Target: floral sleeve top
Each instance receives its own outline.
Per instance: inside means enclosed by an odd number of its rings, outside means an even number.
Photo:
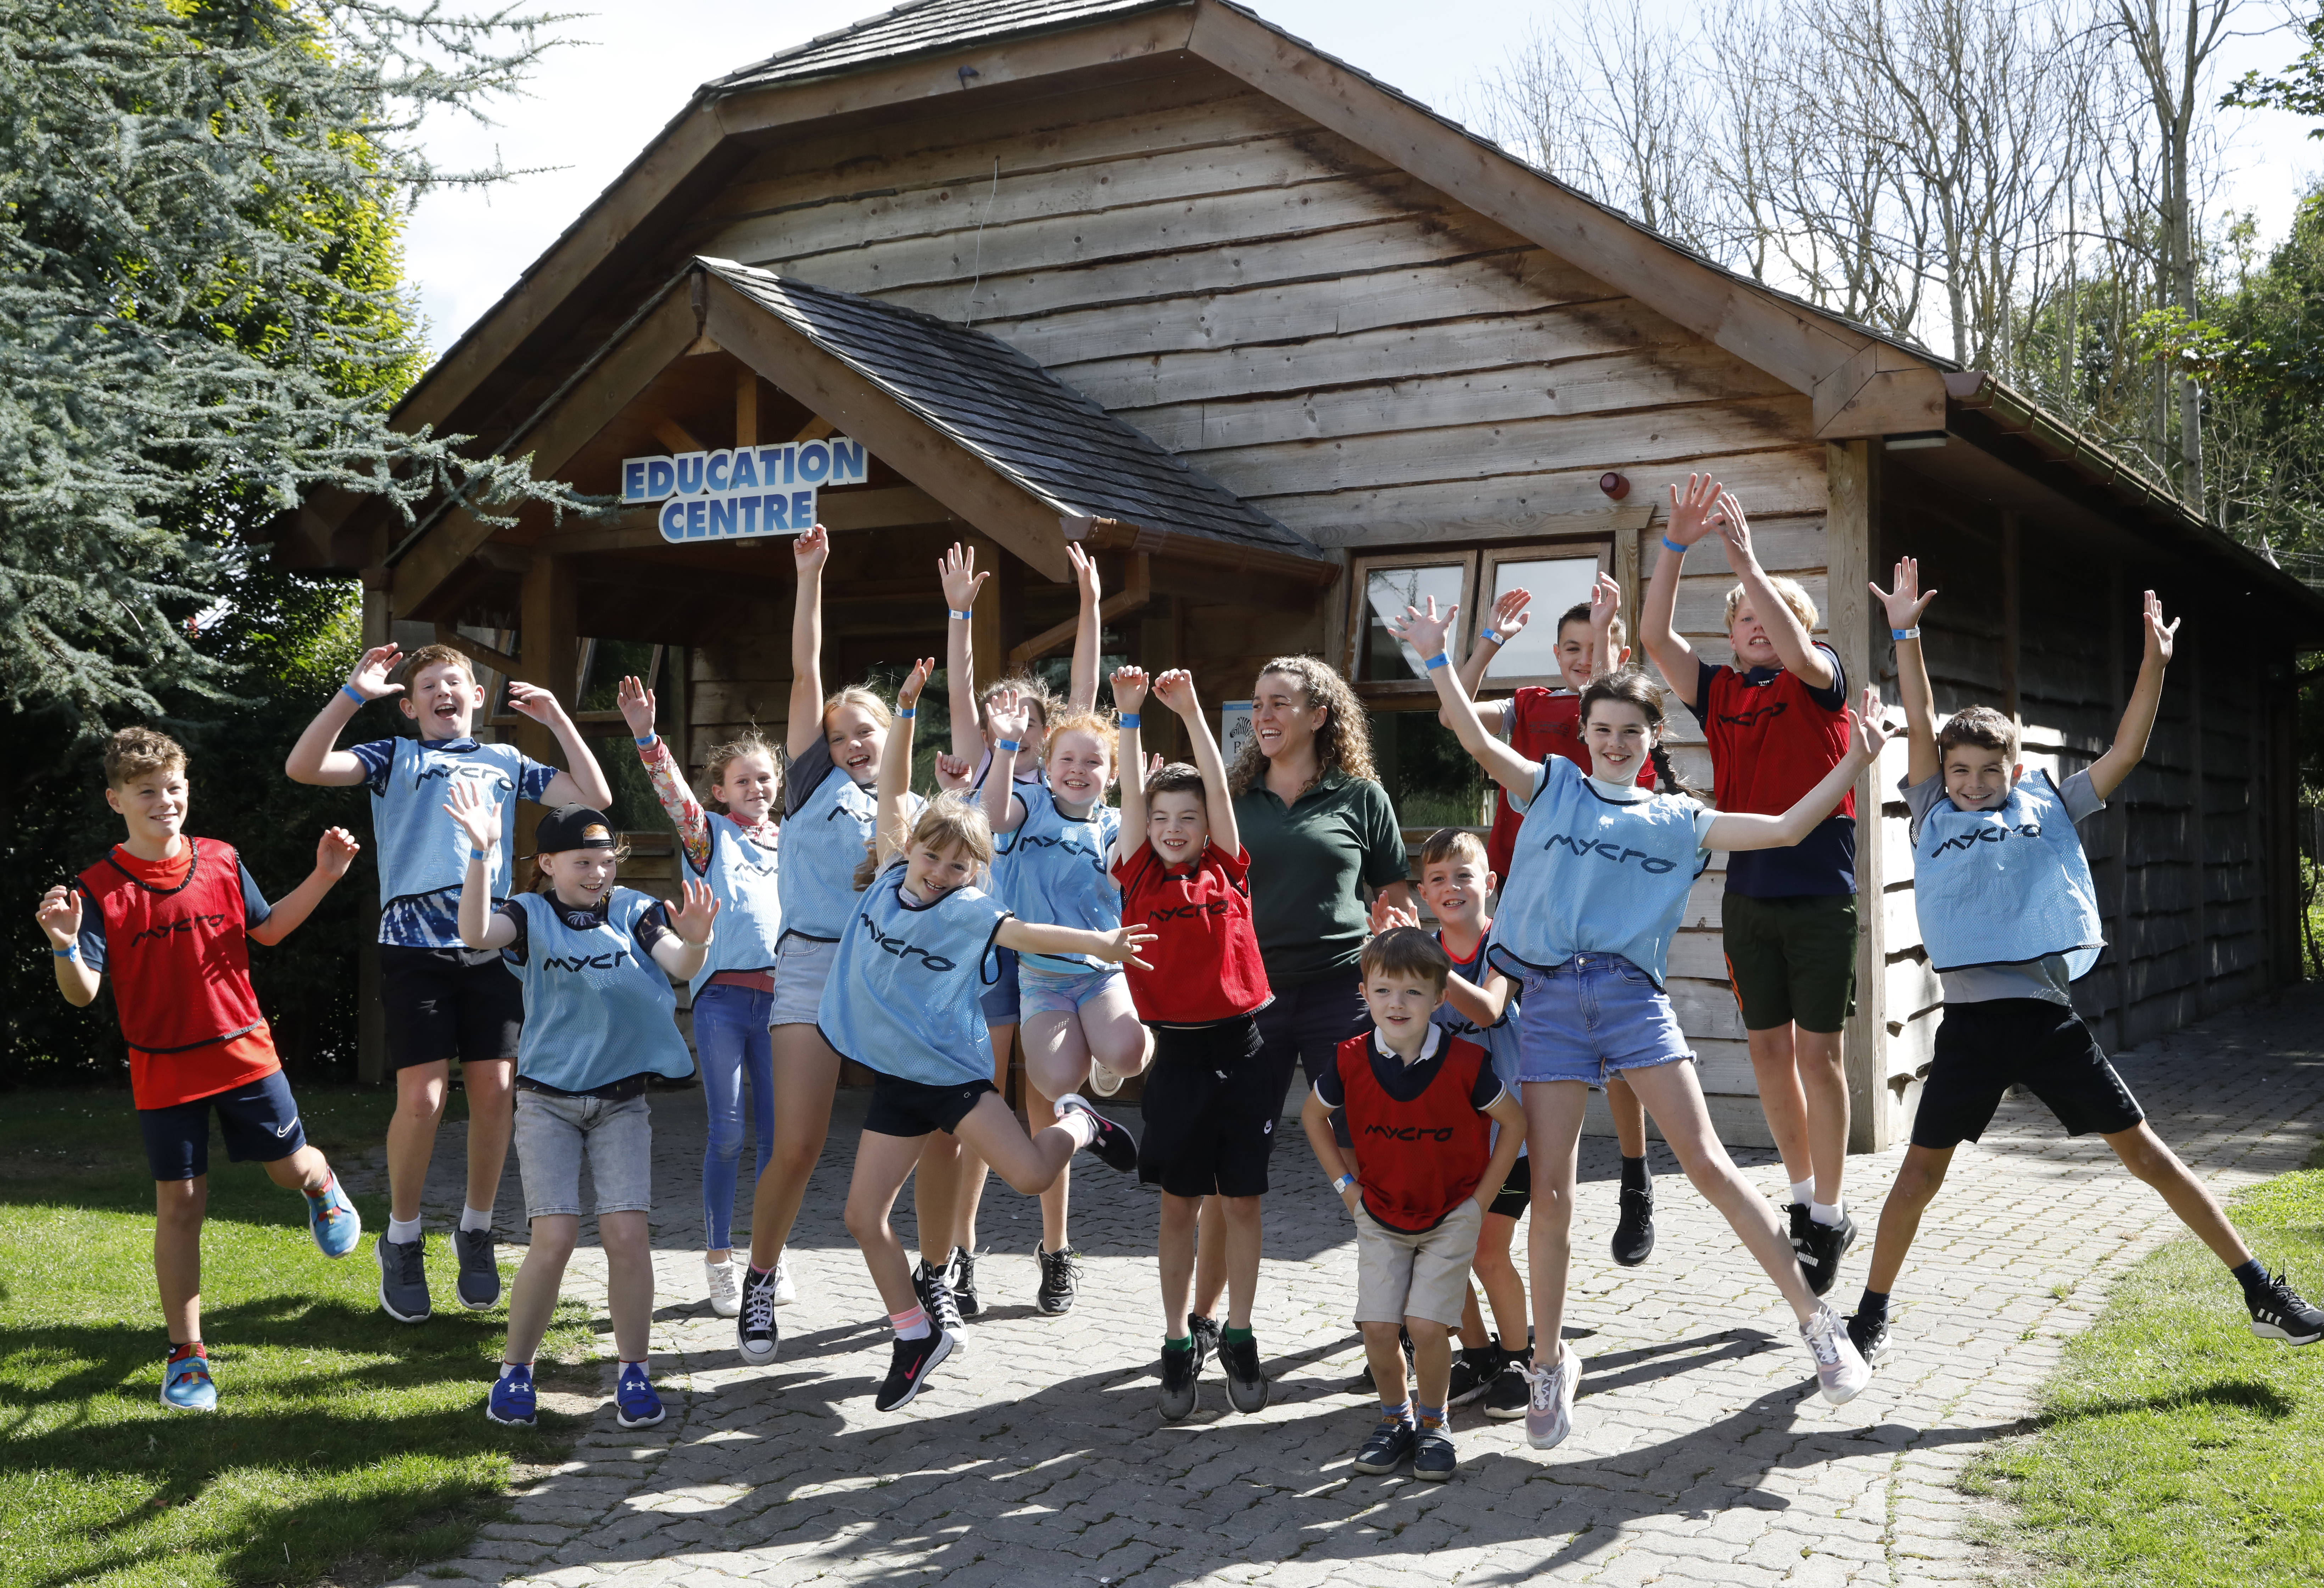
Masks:
[[[662,807],[674,826],[687,864],[696,876],[706,874],[712,857],[712,840],[707,815],[692,791],[665,740],[657,735],[650,745],[639,745],[639,754]],[[754,841],[773,848],[775,823],[763,821],[758,827],[746,830]]]

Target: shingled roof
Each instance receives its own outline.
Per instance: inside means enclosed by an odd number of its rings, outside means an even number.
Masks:
[[[1041,32],[1072,23],[1184,4],[1185,0],[911,0],[890,11],[847,24],[704,85],[704,92],[715,96],[785,81],[792,81],[1019,35]]]
[[[1065,516],[1105,519],[1318,559],[1323,555],[1317,546],[1188,466],[1151,439],[1000,339],[927,315],[724,260],[703,258],[696,262],[875,384],[901,406]]]

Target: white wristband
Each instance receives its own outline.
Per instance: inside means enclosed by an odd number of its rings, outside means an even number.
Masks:
[[[1351,1186],[1357,1183],[1356,1177],[1352,1173],[1342,1175],[1333,1182],[1334,1194],[1343,1194]]]

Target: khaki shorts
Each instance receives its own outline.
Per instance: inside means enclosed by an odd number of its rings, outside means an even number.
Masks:
[[[1401,1323],[1410,1316],[1456,1327],[1460,1325],[1468,1294],[1468,1281],[1481,1225],[1482,1214],[1472,1198],[1467,1198],[1432,1231],[1416,1234],[1392,1230],[1376,1221],[1359,1205],[1356,1214],[1358,1270],[1356,1323]]]

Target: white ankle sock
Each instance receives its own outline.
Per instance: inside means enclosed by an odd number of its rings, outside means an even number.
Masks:
[[[493,1223],[493,1212],[491,1208],[480,1209],[465,1205],[458,1227],[464,1232],[490,1231]]]
[[[1844,1210],[1844,1200],[1830,1205],[1810,1202],[1810,1216],[1812,1223],[1827,1227],[1836,1227],[1841,1221]]]
[[[402,1244],[417,1241],[421,1237],[421,1221],[418,1217],[407,1221],[395,1219],[391,1215],[385,1239],[392,1243]]]
[[[1805,1205],[1812,1202],[1813,1181],[1794,1181],[1790,1183],[1790,1196],[1793,1203]]]

